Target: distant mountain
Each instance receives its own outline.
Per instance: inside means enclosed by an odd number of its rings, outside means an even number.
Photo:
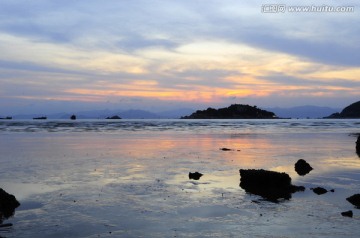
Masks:
[[[273,108],[267,108],[265,109],[273,112],[278,116],[282,118],[322,118],[326,116],[336,112],[340,110],[336,108],[324,107],[315,106],[305,105],[307,106],[302,106],[287,108],[277,108],[279,107]]]
[[[327,117],[324,118],[335,118],[333,119],[340,118],[360,118],[360,101],[358,101],[346,107],[339,113],[334,113]]]
[[[271,112],[257,108],[256,106],[252,106],[239,104],[234,104],[226,108],[215,109],[213,108],[209,108],[205,110],[199,110],[193,113],[189,116],[182,117],[182,119],[270,119],[277,118],[275,114]]]

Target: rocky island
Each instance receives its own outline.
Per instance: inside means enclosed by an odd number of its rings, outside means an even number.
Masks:
[[[107,120],[115,120],[122,119],[120,116],[116,115],[110,117],[106,117]]]
[[[256,106],[252,106],[240,104],[234,104],[226,108],[218,108],[220,109],[209,108],[205,110],[199,110],[195,112],[188,116],[181,117],[181,119],[273,119],[278,118],[275,113],[260,109]]]
[[[43,117],[34,117],[33,120],[47,120],[47,117],[45,116],[41,116]]]
[[[360,118],[360,101],[358,101],[346,107],[339,113],[335,113],[325,118],[334,119],[353,118]]]

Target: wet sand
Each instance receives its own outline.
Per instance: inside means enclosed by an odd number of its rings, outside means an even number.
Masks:
[[[360,192],[360,160],[355,151],[355,137],[345,133],[250,133],[246,134],[192,133],[160,132],[150,133],[97,134],[93,133],[29,133],[9,134],[0,138],[1,162],[1,187],[16,196],[22,205],[16,211],[15,216],[7,221],[15,224],[12,228],[0,232],[0,236],[11,237],[307,237],[359,237],[360,211],[346,201],[346,197]],[[292,178],[293,184],[305,186],[307,191],[293,194],[292,199],[277,204],[265,201],[257,196],[246,194],[239,186],[240,180],[239,169],[260,168],[288,173]],[[305,159],[315,169],[304,177],[297,175],[293,168],[297,159]],[[309,188],[319,186],[336,191],[322,195],[316,195]],[[205,174],[198,180],[189,180],[188,173],[197,171]],[[354,218],[341,217],[341,211],[353,210]],[[224,151],[219,149],[228,147],[231,151]]]

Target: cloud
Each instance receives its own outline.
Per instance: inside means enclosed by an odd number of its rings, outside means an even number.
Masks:
[[[174,41],[165,39],[157,38],[147,38],[140,35],[133,34],[132,36],[127,36],[117,42],[116,45],[118,48],[130,53],[135,51],[140,50],[147,48],[162,48],[171,50],[179,46],[179,44]]]
[[[0,60],[0,69],[4,69],[18,71],[31,71],[52,73],[73,74],[79,74],[80,72],[74,70],[70,70],[61,68],[51,67],[40,64],[38,64],[31,62],[24,62],[14,61]]]
[[[360,52],[360,46],[351,46],[330,42],[313,42],[309,40],[285,38],[281,36],[277,35],[276,36],[260,34],[254,33],[256,34],[249,34],[241,39],[245,41],[250,45],[263,48],[267,50],[282,52],[292,55],[298,56],[307,60],[318,62],[326,64],[348,66],[360,66],[360,54],[354,54],[354,52]]]
[[[290,75],[286,75],[286,73],[274,73],[261,77],[259,77],[269,82],[273,83],[277,85],[294,86],[319,87],[338,87],[347,88],[350,90],[356,90],[360,89],[360,85],[358,81],[343,79],[337,79],[335,78],[330,80],[326,79],[318,78],[310,78],[310,79],[291,76]]]
[[[244,44],[269,51],[281,52],[311,61],[335,65],[360,66],[360,55],[353,53],[360,51],[360,47],[355,39],[360,39],[360,27],[356,23],[360,16],[355,13],[339,13],[335,14],[327,13],[303,13],[265,14],[261,12],[262,1],[256,1],[252,3],[244,3],[236,1],[224,1],[220,3],[216,1],[168,1],[154,0],[150,1],[138,0],[136,1],[108,1],[104,2],[94,1],[61,1],[61,3],[52,1],[2,1],[0,10],[1,16],[0,30],[7,33],[47,42],[76,45],[78,47],[98,47],[112,51],[116,49],[130,52],[149,47],[156,47],[172,49],[197,40],[211,40],[227,42],[237,44]],[[299,4],[305,5],[303,1],[292,1],[292,5]],[[351,1],[355,6],[360,5],[355,1]]]
[[[360,37],[359,14],[354,13],[322,14],[289,13],[279,14],[261,14],[262,1],[243,2],[235,0],[218,1],[214,0],[202,1],[163,0],[105,1],[86,0],[72,1],[37,1],[3,0],[0,4],[0,62],[2,94],[8,97],[36,97],[40,99],[79,100],[106,101],[110,96],[113,101],[122,98],[140,98],[145,100],[200,101],[218,103],[222,100],[228,101],[240,99],[255,100],[259,98],[269,101],[277,95],[294,95],[322,97],[315,92],[329,93],[339,98],[341,93],[353,94],[359,87],[359,79],[355,77],[359,72],[360,62],[360,47],[357,41]],[[302,1],[293,0],[291,4],[307,4]],[[317,1],[317,4],[330,4],[329,1]],[[355,0],[348,4],[359,5]]]
[[[233,7],[240,12],[226,15],[220,12],[214,12],[210,22],[219,26],[214,28],[211,35],[233,43],[246,44],[250,46],[268,51],[279,52],[294,56],[304,60],[327,64],[349,66],[360,66],[360,55],[353,53],[359,51],[360,47],[356,40],[360,38],[360,27],[355,23],[360,17],[356,12],[352,13],[301,13],[267,14],[259,12],[261,5],[266,3],[263,2],[259,4],[253,4],[248,10],[247,14],[241,11],[241,2]],[[291,4],[303,6],[305,2],[292,1]],[[352,1],[350,5],[356,6],[355,11],[360,7],[358,2]],[[320,4],[331,4],[327,1],[315,3]]]

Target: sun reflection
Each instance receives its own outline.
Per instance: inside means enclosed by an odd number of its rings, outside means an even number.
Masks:
[[[219,196],[223,193],[232,192],[239,192],[239,184],[240,178],[239,169],[264,169],[288,173],[295,183],[308,183],[319,177],[328,177],[340,170],[356,171],[360,169],[358,159],[355,154],[339,156],[339,151],[328,152],[334,147],[334,141],[325,141],[313,135],[311,139],[303,140],[301,136],[309,136],[300,134],[296,136],[257,134],[240,133],[236,134],[226,134],[225,129],[223,134],[175,134],[164,132],[157,132],[150,135],[144,135],[140,133],[107,135],[106,139],[102,136],[93,136],[65,143],[64,149],[73,153],[68,159],[77,158],[76,163],[80,165],[79,157],[86,162],[81,169],[87,172],[87,176],[93,178],[100,187],[109,184],[113,186],[130,183],[149,183],[149,187],[158,186],[169,186],[175,189],[183,189],[184,193],[196,193],[203,192],[199,196],[206,194]],[[314,169],[307,176],[298,176],[294,169],[294,165],[299,158],[306,159]],[[205,175],[198,181],[189,180],[188,173],[197,171]],[[340,147],[348,144],[345,140]],[[222,151],[221,148],[228,148]]]

